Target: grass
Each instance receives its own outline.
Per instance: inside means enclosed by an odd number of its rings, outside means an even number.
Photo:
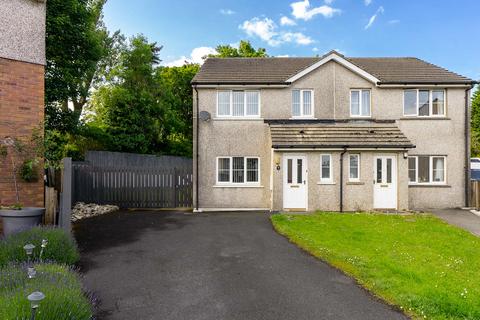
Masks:
[[[271,219],[275,229],[300,247],[357,279],[360,284],[391,304],[398,306],[407,314],[417,319],[480,319],[480,239],[465,231],[449,225],[430,215],[387,215],[362,213],[352,214],[325,213],[321,212],[313,215],[273,215]]]
[[[19,263],[27,260],[27,256],[23,248],[24,244],[31,243],[36,246],[34,253],[34,259],[38,259],[40,252],[42,239],[48,239],[48,244],[44,251],[42,258],[47,261],[53,261],[62,264],[74,265],[79,259],[79,255],[77,246],[73,238],[64,232],[62,229],[50,227],[36,227],[32,229],[12,235],[4,239],[0,240],[0,267],[3,267],[10,263]]]
[[[69,266],[53,264],[36,264],[37,275],[35,279],[28,279],[24,270],[25,265],[16,266],[12,265],[0,269],[0,319],[30,319],[31,310],[27,296],[31,293],[38,290],[44,293],[46,297],[41,303],[35,318],[37,320],[55,319],[56,320],[68,320],[72,319],[83,320],[91,319],[93,312],[90,300],[84,295],[80,281],[77,273],[71,270]]]

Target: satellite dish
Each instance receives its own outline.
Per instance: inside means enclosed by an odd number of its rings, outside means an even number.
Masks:
[[[199,114],[199,118],[203,121],[209,121],[211,118],[211,116],[209,112],[205,111],[201,111]]]

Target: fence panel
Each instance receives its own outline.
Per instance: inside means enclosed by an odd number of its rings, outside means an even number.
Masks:
[[[82,202],[104,204],[114,204],[124,208],[192,208],[192,163],[191,159],[179,161],[175,167],[170,162],[159,167],[149,156],[147,166],[125,166],[125,161],[119,161],[123,166],[116,166],[94,165],[88,162],[75,162],[72,167],[73,187],[73,203],[81,201]],[[111,159],[112,154],[107,154],[112,163],[117,163]],[[140,159],[136,156],[135,160]]]

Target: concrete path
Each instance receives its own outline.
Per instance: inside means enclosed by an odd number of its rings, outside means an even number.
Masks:
[[[85,286],[96,293],[101,300],[99,319],[197,319],[229,319],[281,320],[322,319],[407,319],[404,315],[381,302],[356,285],[354,281],[335,269],[303,252],[273,230],[267,215],[262,213],[226,213],[187,215],[180,213],[150,212],[121,212],[84,220],[75,225],[76,236],[82,252],[82,266],[85,276]]]
[[[431,212],[438,217],[453,225],[455,225],[468,231],[480,237],[480,217],[479,217],[472,213],[468,210],[456,209],[438,209],[436,210],[432,210]]]

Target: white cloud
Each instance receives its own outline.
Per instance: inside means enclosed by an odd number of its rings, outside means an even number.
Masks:
[[[329,4],[333,3],[334,0],[325,0],[323,1],[327,4]]]
[[[376,19],[378,14],[382,14],[384,13],[384,9],[383,6],[380,6],[377,10],[374,15],[370,17],[369,22],[367,24],[364,29],[366,30],[370,28],[372,26]]]
[[[327,5],[324,5],[317,7],[310,8],[310,4],[309,0],[302,0],[304,1],[295,2],[290,5],[292,9],[292,15],[297,19],[302,19],[306,21],[312,19],[316,15],[320,14],[326,18],[329,18],[336,14],[340,13],[342,11],[339,9],[333,8]]]
[[[287,54],[283,55],[277,55],[276,57],[282,58],[287,57],[289,57],[289,55]]]
[[[300,32],[293,32],[277,31],[278,27],[273,20],[266,17],[262,18],[255,17],[251,19],[245,21],[238,27],[242,30],[249,36],[255,36],[266,42],[271,46],[276,46],[280,45],[284,43],[295,43],[301,45],[308,45],[314,42],[314,40]]]
[[[364,2],[365,6],[369,6],[372,2],[372,0],[364,0]]]
[[[256,17],[249,20],[244,21],[242,25],[240,25],[240,29],[244,31],[250,36],[257,36],[268,43],[273,46],[278,45],[274,37],[278,34],[274,30],[276,29],[276,25],[272,19],[266,18],[260,19]]]
[[[231,15],[235,14],[235,11],[234,11],[230,9],[221,9],[220,12],[221,14],[226,15]]]
[[[282,16],[280,20],[280,24],[283,26],[295,26],[296,24],[297,23],[293,20],[285,16]]]
[[[396,19],[392,19],[394,20],[389,20],[388,23],[392,25],[395,24],[400,23],[400,20]]]
[[[194,63],[203,64],[204,60],[204,56],[205,57],[210,54],[215,54],[217,53],[215,49],[211,47],[198,47],[193,49],[190,55],[190,57],[183,56],[178,59],[168,62],[164,63],[165,66],[170,67],[176,67],[181,66],[188,63]]]
[[[318,52],[319,50],[319,48],[315,47],[311,50],[314,52]]]

